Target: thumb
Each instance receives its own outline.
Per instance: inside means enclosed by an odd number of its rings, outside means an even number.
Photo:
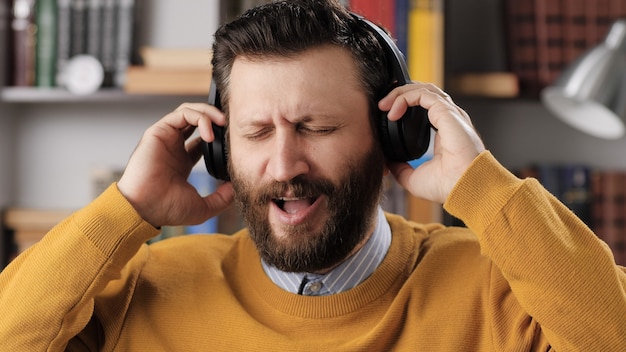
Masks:
[[[218,186],[214,192],[204,197],[204,200],[211,217],[216,216],[227,208],[233,203],[234,197],[234,191],[231,183],[229,181]]]

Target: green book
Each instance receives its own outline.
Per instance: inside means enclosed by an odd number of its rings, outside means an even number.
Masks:
[[[56,0],[37,0],[36,5],[37,42],[36,43],[36,62],[35,73],[36,77],[35,82],[37,87],[51,87],[55,86],[56,74],[56,45],[57,19]]]

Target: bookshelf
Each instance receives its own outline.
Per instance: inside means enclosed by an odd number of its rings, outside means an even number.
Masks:
[[[43,90],[31,88],[0,87],[0,208],[11,206],[26,208],[63,210],[80,208],[92,198],[89,181],[92,170],[98,168],[122,168],[145,128],[184,101],[204,101],[204,96],[175,96],[129,95],[115,89],[103,90],[88,96],[74,96],[60,89]],[[604,141],[583,134],[558,121],[534,98],[501,99],[456,97],[457,103],[469,113],[487,146],[506,167],[513,169],[535,162],[583,162],[593,167],[626,169],[626,137],[616,141]],[[498,9],[503,1],[497,0],[447,0],[444,4],[447,25],[445,55],[446,74],[457,72],[479,70],[502,70],[506,68],[503,32],[493,28],[501,25]],[[171,0],[148,0],[154,6],[146,10],[142,41],[159,46],[182,45],[209,46],[208,41],[216,25],[218,14],[208,21],[205,11],[190,10]],[[191,33],[186,23],[195,23]],[[207,0],[203,3],[217,3],[213,0]],[[0,65],[5,59],[0,54]],[[0,8],[0,21],[4,9]],[[163,31],[167,28],[174,32]]]
[[[0,209],[14,208],[51,211],[57,214],[82,207],[93,198],[91,176],[95,169],[122,169],[133,149],[146,128],[185,101],[200,102],[205,100],[205,96],[193,94],[164,95],[156,94],[126,94],[119,88],[102,89],[93,94],[82,96],[73,95],[61,88],[42,89],[29,87],[4,87],[8,33],[8,16],[12,0],[0,0],[0,68],[0,140]],[[179,1],[165,0],[135,0],[142,3],[142,12],[136,34],[138,43],[163,48],[210,48],[212,35],[218,25],[219,15],[216,0],[199,1],[182,6]],[[6,250],[5,240],[0,240],[0,261],[4,262],[3,254]],[[188,21],[193,22],[194,26],[187,26]]]
[[[104,88],[95,93],[89,95],[83,96],[73,94],[62,88],[56,88],[44,89],[25,87],[6,87],[0,91],[0,100],[5,104],[36,103],[55,103],[59,104],[74,103],[148,103],[164,99],[174,103],[188,100],[197,99],[198,95],[165,95],[145,94],[127,94],[123,90],[114,88]]]

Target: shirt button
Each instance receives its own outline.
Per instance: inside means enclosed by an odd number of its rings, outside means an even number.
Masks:
[[[312,292],[316,293],[320,291],[322,287],[322,283],[320,282],[315,282],[311,284],[309,288]]]

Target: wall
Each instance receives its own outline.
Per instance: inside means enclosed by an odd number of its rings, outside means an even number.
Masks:
[[[547,111],[538,101],[529,99],[513,100],[459,99],[458,103],[471,115],[475,125],[481,134],[486,145],[503,164],[510,168],[516,168],[537,162],[583,163],[595,168],[608,169],[626,169],[626,136],[616,140],[605,140],[587,135],[569,126]]]
[[[147,127],[175,108],[187,98],[157,98],[152,102],[124,101],[114,101],[106,103],[0,103],[0,201],[0,206],[21,206],[25,207],[73,209],[83,206],[92,199],[90,180],[92,170],[101,167],[122,168]],[[139,35],[142,44],[163,47],[192,47],[209,48],[218,22],[218,0],[143,0],[144,4]],[[204,101],[205,97],[193,97],[193,101]]]
[[[210,48],[213,40],[213,35],[219,22],[219,0],[142,0],[145,14],[141,18],[141,29],[140,36],[143,42],[157,47],[176,48],[190,48],[205,47]]]
[[[79,208],[92,199],[91,175],[94,171],[101,168],[122,169],[146,128],[163,116],[177,107],[180,102],[173,98],[147,104],[136,102],[60,104],[31,104],[27,106],[19,106],[21,115],[14,127],[15,140],[14,181],[15,206],[42,208]]]

